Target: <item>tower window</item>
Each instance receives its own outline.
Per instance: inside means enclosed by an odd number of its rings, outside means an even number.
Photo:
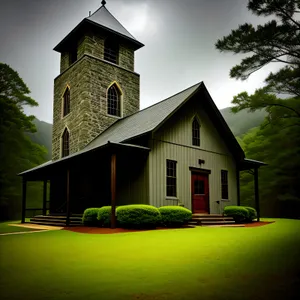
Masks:
[[[71,89],[67,88],[63,96],[63,117],[69,114],[70,112],[70,90]]]
[[[119,117],[121,116],[120,111],[120,107],[121,105],[120,100],[121,96],[116,84],[114,84],[108,89],[107,98],[107,105],[108,111],[106,112],[110,115],[118,116]]]
[[[73,64],[76,60],[77,62],[77,48],[75,47],[76,48],[72,49],[73,50],[69,52],[69,65]]]
[[[200,146],[200,125],[197,119],[195,117],[192,124],[192,144],[195,146]]]
[[[118,55],[119,49],[118,44],[111,40],[112,39],[107,39],[105,40],[104,49],[104,59],[108,61],[113,63],[118,64]]]
[[[66,128],[62,136],[62,157],[65,157],[69,155],[69,132]]]

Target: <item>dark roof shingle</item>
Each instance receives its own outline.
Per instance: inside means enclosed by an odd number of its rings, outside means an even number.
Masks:
[[[201,82],[173,96],[151,106],[125,118],[121,119],[115,123],[97,137],[87,145],[84,149],[90,149],[101,146],[109,141],[119,143],[154,130],[158,126],[176,110],[180,106],[193,95],[202,84]]]

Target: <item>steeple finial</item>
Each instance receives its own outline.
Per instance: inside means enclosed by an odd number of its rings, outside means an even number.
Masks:
[[[106,2],[105,0],[102,0],[101,4],[103,5],[101,6],[105,6]]]

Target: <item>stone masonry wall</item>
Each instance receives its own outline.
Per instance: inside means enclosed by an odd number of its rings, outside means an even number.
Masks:
[[[59,159],[61,154],[61,137],[63,132],[66,127],[69,129],[70,137],[70,153],[74,153],[79,150],[80,128],[85,116],[84,112],[81,110],[85,102],[89,101],[88,96],[87,84],[83,80],[87,77],[83,75],[87,72],[87,62],[84,60],[79,60],[70,68],[55,79],[54,84],[53,122],[52,147],[52,159],[55,160]],[[70,113],[66,116],[62,118],[62,107],[63,95],[67,86],[70,88]]]
[[[69,53],[67,52],[63,52],[61,55],[60,71],[60,73],[64,72],[69,66]]]
[[[67,127],[70,133],[70,154],[74,153],[84,148],[84,146],[120,118],[107,115],[107,106],[106,95],[108,86],[113,82],[116,81],[122,89],[123,117],[131,114],[139,110],[139,88],[140,80],[139,75],[98,58],[87,55],[84,55],[68,69],[56,78],[54,84],[53,126],[52,159],[56,160],[60,158],[61,146],[61,137],[64,130]],[[70,114],[62,118],[62,102],[64,91],[68,85],[70,88]],[[80,45],[86,49],[92,49],[88,43],[83,43]],[[82,51],[79,45],[78,52]]]

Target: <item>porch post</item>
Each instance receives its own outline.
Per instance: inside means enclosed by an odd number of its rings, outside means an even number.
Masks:
[[[257,215],[257,221],[260,221],[260,209],[259,196],[259,192],[258,175],[258,168],[255,168],[254,171],[254,178],[255,194],[255,200]]]
[[[47,211],[46,205],[47,199],[47,180],[44,180],[43,191],[43,215],[46,215]]]
[[[111,227],[112,229],[116,228],[116,217],[115,213],[116,209],[116,154],[112,154],[111,159]]]
[[[23,176],[22,185],[22,212],[21,223],[25,223],[26,211],[26,200],[27,186],[27,182],[25,178]]]
[[[66,208],[66,226],[69,226],[70,222],[70,171],[68,168],[67,173],[67,191]]]
[[[239,207],[241,203],[240,202],[240,172],[238,168],[236,170],[237,189],[237,204]]]

